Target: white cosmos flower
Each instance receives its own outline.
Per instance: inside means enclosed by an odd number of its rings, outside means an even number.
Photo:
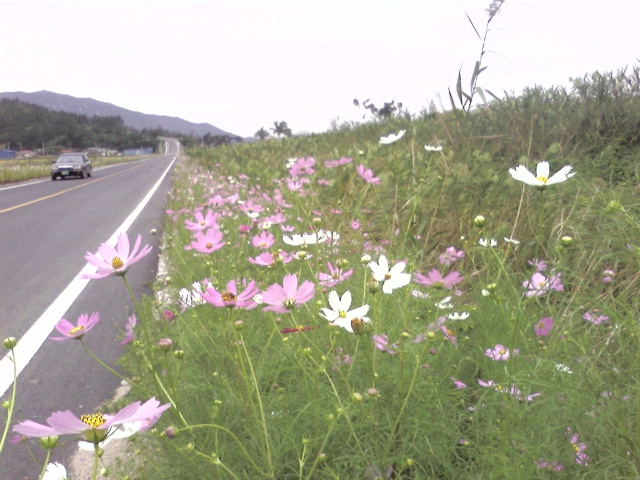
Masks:
[[[464,312],[458,313],[460,312],[455,312],[450,314],[449,315],[448,313],[447,318],[451,320],[464,320],[468,318],[470,314],[468,312]]]
[[[284,234],[282,238],[284,243],[288,245],[295,246],[304,246],[316,244],[318,243],[318,235],[315,233],[311,234],[305,233],[301,235],[299,234],[294,234],[290,237],[285,235]]]
[[[449,303],[452,297],[448,296],[444,298],[439,302],[434,304],[437,308],[442,309],[446,309],[453,308],[453,304]]]
[[[498,244],[497,240],[493,239],[480,238],[478,242],[480,246],[487,247],[496,247]]]
[[[397,133],[392,133],[385,136],[381,136],[379,142],[382,144],[389,144],[393,143],[397,141],[403,137],[406,131],[407,130],[401,130]]]
[[[351,305],[352,299],[351,293],[347,290],[340,298],[336,291],[332,290],[328,296],[328,301],[331,308],[321,308],[320,315],[330,322],[343,328],[353,333],[351,322],[354,318],[359,318],[366,322],[371,321],[365,315],[369,312],[369,304],[363,305],[350,311],[349,309]]]
[[[56,462],[52,463],[49,463],[46,468],[44,475],[41,480],[67,480],[67,472],[65,467],[61,463]]]
[[[391,294],[394,289],[408,285],[411,281],[411,275],[407,273],[402,273],[406,266],[406,262],[397,262],[390,270],[388,261],[385,255],[381,255],[378,262],[371,261],[369,265],[374,279],[379,282],[383,281],[382,291],[387,294]]]
[[[532,174],[523,164],[514,169],[509,169],[509,172],[514,179],[522,182],[528,185],[543,187],[554,184],[563,182],[575,175],[575,172],[571,172],[572,167],[568,165],[565,166],[549,178],[549,165],[548,161],[538,162],[536,169],[536,175]]]
[[[428,145],[424,145],[425,150],[429,152],[437,152],[442,151],[443,147],[441,145],[437,146]]]
[[[520,241],[516,239],[512,238],[504,237],[505,242],[510,243],[517,246],[518,245],[520,244]]]

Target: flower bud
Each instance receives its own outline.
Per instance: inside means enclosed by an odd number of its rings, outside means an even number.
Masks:
[[[317,224],[318,224],[322,223],[322,219],[319,217],[316,217],[312,218],[312,223]]]
[[[378,391],[376,388],[372,387],[367,390],[368,397],[369,396],[373,398],[377,396],[379,392]]]
[[[177,359],[181,359],[184,358],[184,354],[185,354],[184,350],[176,350],[173,352],[173,356]]]
[[[13,349],[17,344],[17,339],[14,337],[6,337],[2,342],[3,346],[8,349]]]
[[[495,292],[497,289],[497,284],[495,283],[491,283],[486,286],[486,290],[490,292]]]
[[[366,264],[370,263],[372,259],[370,255],[366,254],[361,256],[361,263],[366,265]]]
[[[355,392],[354,392],[351,397],[352,397],[352,400],[357,403],[361,403],[363,400],[363,396],[361,393]]]
[[[306,259],[307,257],[307,252],[304,250],[300,250],[302,251],[298,251],[296,254],[297,259],[302,260]]]
[[[54,448],[58,445],[58,441],[59,437],[55,435],[54,436],[40,437],[39,441],[41,446],[46,449],[50,449]]]
[[[108,468],[104,467],[100,470],[100,474],[103,476],[109,476],[110,470]]]
[[[244,323],[242,320],[238,320],[234,322],[234,328],[237,330],[242,330],[244,327]]]
[[[348,267],[350,262],[347,259],[343,258],[338,258],[336,262],[336,266],[341,269]]]
[[[605,211],[608,213],[616,212],[616,211],[620,212],[624,212],[625,210],[621,203],[619,201],[615,200],[610,200],[605,208]]]
[[[380,282],[376,281],[372,276],[369,281],[367,283],[367,287],[370,293],[374,294],[379,291],[381,290]]]
[[[153,235],[157,235],[157,230],[156,228],[152,228],[150,231],[150,234]]]
[[[5,400],[2,404],[2,408],[3,408],[7,410],[11,407],[11,401],[7,400]]]
[[[572,237],[568,236],[562,236],[560,240],[560,244],[564,247],[568,247],[572,245]]]
[[[165,429],[165,436],[170,439],[175,439],[178,434],[178,433],[177,429],[173,426],[170,426]]]
[[[435,332],[431,331],[427,331],[426,335],[427,337],[427,338],[431,339],[435,338]]]
[[[173,344],[173,341],[169,338],[161,338],[157,343],[158,347],[163,351],[166,352],[170,349]]]
[[[363,318],[353,318],[351,321],[351,327],[354,334],[358,335],[362,335],[367,333],[371,331],[371,325],[369,322],[365,322]]]
[[[486,221],[485,217],[481,215],[477,215],[474,219],[473,222],[475,227],[481,228],[485,225],[485,221]]]

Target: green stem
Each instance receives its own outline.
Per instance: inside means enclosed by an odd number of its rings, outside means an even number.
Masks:
[[[96,480],[98,471],[99,455],[99,450],[100,448],[98,443],[94,443],[94,456],[92,474],[91,480]]]
[[[244,447],[241,441],[229,430],[219,425],[213,424],[197,424],[199,425],[194,425],[178,430],[180,432],[193,430],[201,428],[211,428],[219,430],[229,435],[234,441],[238,447],[240,451],[245,457],[256,471],[258,473],[262,476],[269,478],[273,478],[272,474],[263,472],[253,460],[249,454]]]
[[[46,469],[48,465],[51,454],[51,449],[47,449],[46,457],[40,474],[39,479],[40,480],[43,478],[45,473],[46,473]]]
[[[9,406],[7,410],[7,420],[0,443],[0,454],[3,450],[4,446],[8,433],[11,423],[15,403],[17,387],[17,367],[15,359],[15,351],[12,347],[11,351],[13,367],[13,379],[12,392]]]
[[[132,386],[136,388],[146,392],[152,395],[155,393],[142,386],[133,382],[128,378],[124,376],[106,364],[95,355],[88,347],[85,342],[83,338],[80,338],[80,341],[83,346],[88,354],[100,365],[114,375],[122,380],[126,381],[128,383]]]

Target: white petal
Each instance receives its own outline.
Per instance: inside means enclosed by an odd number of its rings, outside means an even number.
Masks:
[[[536,172],[536,176],[539,178],[549,178],[549,163],[545,161],[541,162],[540,161],[537,165]]]

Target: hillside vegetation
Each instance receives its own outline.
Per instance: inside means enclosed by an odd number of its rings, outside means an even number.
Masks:
[[[638,137],[640,117],[638,68],[631,72],[595,73],[575,81],[572,90],[534,88],[473,110],[399,117],[339,128],[324,134],[212,149],[191,149],[176,171],[163,237],[168,273],[157,282],[159,296],[140,307],[136,339],[124,363],[131,373],[173,408],[165,414],[151,444],[144,444],[144,465],[135,478],[409,479],[550,478],[637,479],[640,456],[638,285]],[[508,172],[522,163],[534,172],[543,159],[549,162],[552,174],[571,164],[562,182],[537,188],[516,180]],[[380,136],[407,131],[394,142],[381,143]]]

